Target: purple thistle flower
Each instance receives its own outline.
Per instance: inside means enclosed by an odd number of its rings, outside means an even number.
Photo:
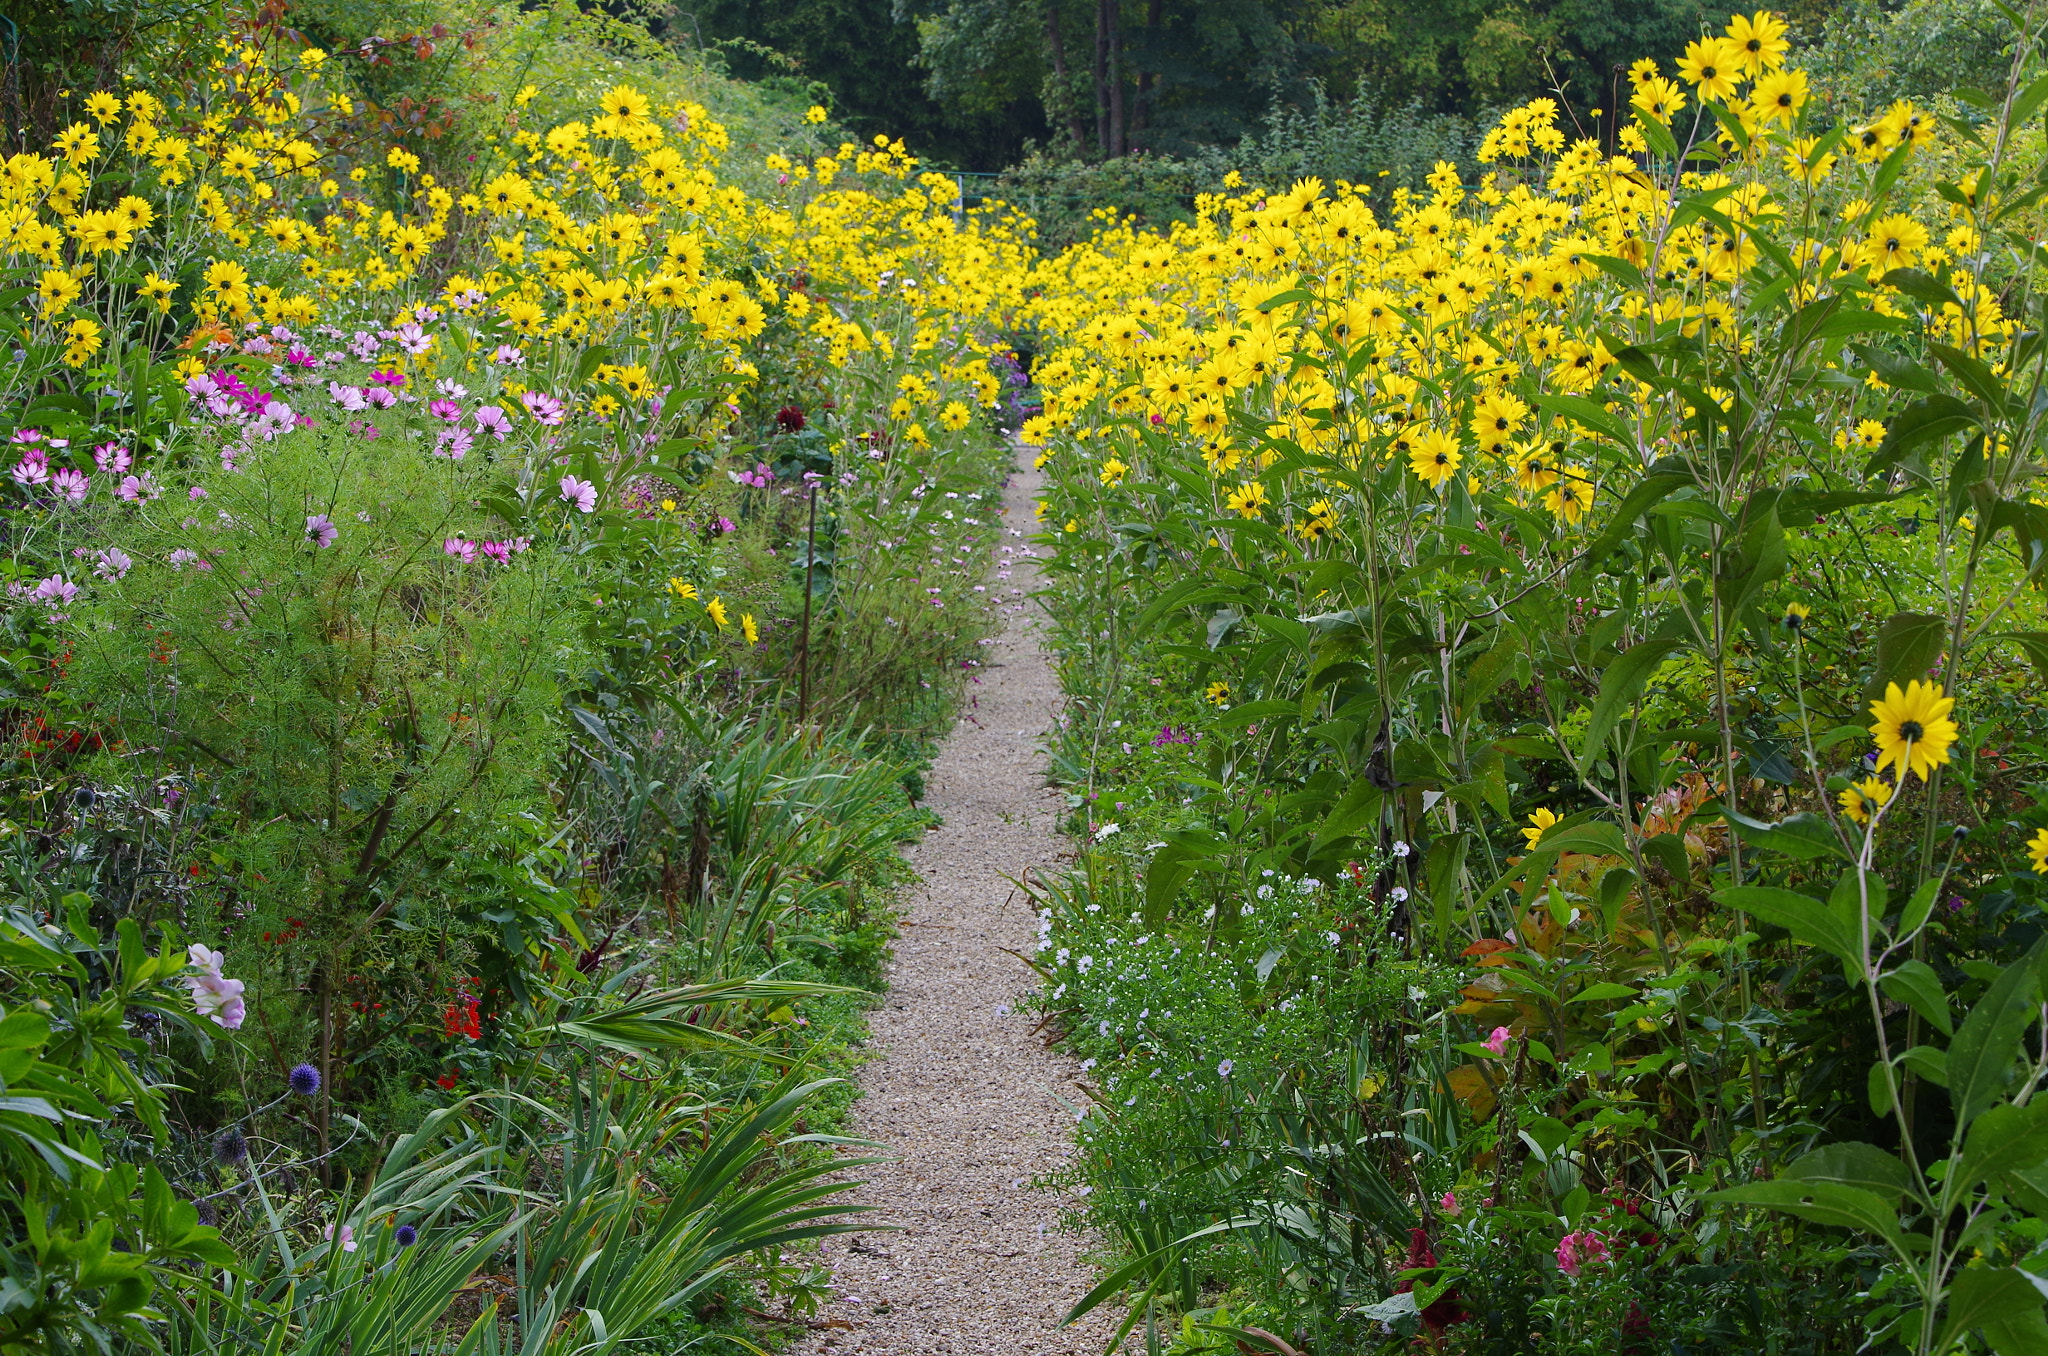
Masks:
[[[214,1158],[224,1166],[234,1166],[246,1161],[249,1155],[249,1148],[245,1135],[237,1128],[230,1128],[217,1137],[213,1146]]]
[[[413,1225],[405,1224],[397,1227],[395,1234],[395,1242],[399,1248],[409,1248],[417,1242],[417,1232]]]
[[[321,1086],[321,1077],[319,1069],[311,1063],[301,1063],[291,1069],[288,1075],[288,1081],[291,1091],[301,1096],[310,1097],[316,1094]]]

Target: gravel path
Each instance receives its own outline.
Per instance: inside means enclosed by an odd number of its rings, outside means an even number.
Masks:
[[[1061,1197],[1032,1186],[1033,1177],[1058,1169],[1071,1154],[1075,1108],[1086,1104],[1077,1062],[1047,1050],[1032,1018],[1013,1009],[1035,977],[1010,950],[1028,953],[1035,943],[1035,918],[1010,880],[1060,857],[1061,798],[1047,787],[1040,742],[1057,710],[1058,685],[1037,639],[1036,607],[1027,601],[1037,575],[1026,541],[1039,474],[1022,470],[1006,490],[1004,546],[989,587],[1001,591],[1008,619],[927,782],[929,803],[945,821],[911,853],[924,882],[910,902],[889,975],[888,1001],[872,1015],[871,1060],[861,1074],[852,1132],[888,1145],[894,1161],[870,1167],[854,1200],[881,1207],[868,1219],[903,1229],[826,1240],[823,1260],[834,1270],[837,1295],[825,1315],[853,1326],[815,1332],[796,1349],[807,1356],[860,1352],[883,1356],[1098,1356],[1115,1327],[1110,1312],[1101,1309],[1070,1329],[1057,1329],[1059,1319],[1096,1279],[1078,1257],[1083,1242],[1058,1230]]]

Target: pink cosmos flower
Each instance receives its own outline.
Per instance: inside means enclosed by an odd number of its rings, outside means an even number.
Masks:
[[[41,448],[31,446],[9,473],[16,483],[25,487],[34,487],[46,484],[49,479],[47,456]]]
[[[476,557],[476,544],[459,538],[451,538],[444,541],[444,553],[458,559],[465,564],[473,563]]]
[[[431,402],[428,407],[429,415],[446,423],[458,423],[462,417],[461,407],[456,401],[449,399],[438,399]]]
[[[483,543],[481,550],[484,557],[494,563],[503,564],[509,563],[511,551],[511,544],[507,542],[492,541]]]
[[[565,407],[562,401],[544,393],[536,391],[528,391],[521,396],[521,403],[529,414],[539,423],[545,426],[556,426],[562,424]]]
[[[574,476],[563,476],[560,482],[560,499],[572,504],[581,512],[586,514],[594,512],[597,498],[595,485]]]
[[[440,430],[433,450],[436,455],[445,456],[452,460],[462,460],[473,445],[473,436],[468,429],[460,427],[451,427]]]
[[[341,1247],[344,1252],[352,1253],[357,1250],[357,1244],[354,1239],[352,1226],[344,1224],[340,1228],[339,1238]],[[333,1241],[335,1237],[334,1226],[330,1224],[323,1227],[323,1241]]]
[[[128,449],[114,442],[108,442],[102,444],[94,450],[94,460],[97,468],[102,474],[117,475],[125,474],[132,466],[132,456]]]
[[[225,979],[221,972],[225,955],[194,942],[188,949],[188,962],[201,973],[185,977],[197,1015],[210,1018],[225,1029],[234,1030],[241,1026],[246,1016],[243,981]]]
[[[1556,1253],[1559,1268],[1567,1275],[1576,1277],[1586,1265],[1611,1261],[1611,1253],[1607,1243],[1601,1236],[1590,1230],[1566,1234],[1560,1241]]]
[[[503,409],[495,405],[487,405],[479,408],[475,413],[475,422],[478,433],[491,433],[501,442],[512,432],[511,422]]]
[[[317,547],[323,549],[332,545],[338,536],[338,529],[328,516],[324,514],[307,515],[305,526],[306,537]]]
[[[1508,1027],[1502,1026],[1495,1028],[1489,1036],[1482,1044],[1489,1053],[1498,1056],[1503,1054],[1512,1034]]]
[[[133,558],[117,547],[108,547],[99,551],[96,555],[95,575],[106,580],[112,581],[122,579],[133,565]]]
[[[208,492],[201,486],[193,485],[188,490],[188,500],[195,502],[208,498]]]
[[[489,361],[496,365],[519,366],[524,364],[524,354],[520,348],[509,345],[500,345],[490,354]]]
[[[41,441],[43,436],[39,429],[32,427],[26,427],[16,430],[11,436],[10,441],[15,444],[33,444]]]
[[[89,487],[89,477],[74,469],[66,467],[57,471],[52,478],[52,487],[63,497],[73,503],[81,502],[86,498]]]

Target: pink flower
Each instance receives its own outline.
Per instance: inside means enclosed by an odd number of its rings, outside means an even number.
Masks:
[[[133,566],[133,558],[117,547],[107,547],[96,553],[95,575],[103,579],[111,581],[122,579]]]
[[[486,405],[478,409],[475,414],[476,429],[480,433],[491,433],[501,442],[513,431],[510,419],[500,407],[493,405]]]
[[[323,549],[332,545],[338,536],[338,529],[328,516],[324,514],[307,515],[305,526],[306,538],[317,547]]]
[[[1611,1253],[1605,1240],[1592,1230],[1569,1233],[1560,1240],[1556,1254],[1559,1269],[1567,1275],[1577,1277],[1585,1265],[1611,1261]]]
[[[86,498],[89,487],[89,478],[84,474],[74,469],[66,467],[56,472],[52,478],[52,487],[64,498],[74,503],[81,502]]]
[[[489,361],[495,364],[515,366],[523,365],[524,355],[520,348],[509,345],[500,345],[490,354]]]
[[[349,1253],[356,1251],[358,1246],[354,1239],[352,1226],[344,1224],[340,1227],[339,1239],[342,1250]],[[330,1224],[323,1227],[323,1240],[333,1241],[335,1237],[334,1226]]]
[[[595,486],[591,483],[572,476],[564,476],[560,482],[560,498],[564,501],[573,504],[580,512],[588,514],[594,512],[597,498]]]
[[[131,475],[125,476],[116,491],[117,496],[127,502],[155,500],[161,492],[156,487],[152,473],[145,473],[141,476]]]
[[[185,977],[198,1016],[209,1017],[225,1029],[234,1030],[239,1028],[246,1016],[243,981],[224,978],[221,971],[225,955],[194,942],[188,949],[188,962],[201,973]]]
[[[444,552],[466,564],[473,563],[476,557],[476,544],[459,538],[451,538],[444,541]]]
[[[1439,1208],[1445,1216],[1455,1217],[1461,1214],[1461,1209],[1454,1191],[1446,1191],[1438,1202]]]
[[[127,448],[112,442],[107,442],[94,449],[94,460],[97,468],[102,474],[118,475],[125,474],[132,466],[132,456]]]
[[[555,426],[562,423],[565,409],[563,402],[549,395],[536,391],[528,391],[521,396],[522,405],[537,422],[546,426]]]
[[[508,564],[511,551],[511,543],[492,541],[483,543],[481,550],[485,558],[499,564]]]
[[[49,482],[48,458],[41,448],[31,446],[13,468],[10,474],[13,480],[24,487],[39,486]]]
[[[1511,1033],[1508,1027],[1502,1026],[1495,1028],[1486,1040],[1482,1043],[1484,1048],[1491,1054],[1497,1056],[1502,1055],[1511,1037]]]
[[[456,401],[447,399],[438,399],[431,402],[428,407],[428,415],[447,423],[458,423],[462,416],[461,408]]]
[[[452,460],[462,460],[473,445],[473,436],[468,429],[460,427],[451,427],[440,430],[433,450],[435,455],[445,456]]]

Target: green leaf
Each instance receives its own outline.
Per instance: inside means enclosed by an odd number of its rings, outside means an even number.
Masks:
[[[1858,972],[1864,960],[1861,936],[1856,924],[1817,899],[1781,888],[1761,886],[1731,886],[1715,891],[1714,898],[1727,907],[1742,910],[1768,923],[1789,930],[1796,940],[1815,946],[1840,959],[1850,973]]]
[[[1751,1205],[1785,1212],[1818,1223],[1855,1229],[1877,1235],[1889,1243],[1903,1260],[1913,1257],[1892,1205],[1886,1198],[1872,1191],[1825,1181],[1807,1182],[1783,1179],[1735,1187],[1710,1194],[1708,1199],[1730,1204]]]
[[[2031,1317],[2038,1326],[2041,1319],[2044,1295],[2041,1281],[2015,1267],[1966,1267],[1957,1274],[1952,1284],[1940,1334],[1931,1350],[1947,1353],[1965,1333],[1980,1332],[1990,1326],[2002,1327]],[[2036,1350],[2031,1346],[2010,1347],[1993,1343],[2002,1356],[2009,1351]]]
[[[1950,345],[1930,340],[1927,345],[1928,351],[1961,380],[1996,416],[2004,412],[2008,402],[2008,394],[2004,383],[1986,363]]]
[[[1874,671],[1864,690],[1865,700],[1875,701],[1883,697],[1890,682],[1904,683],[1925,675],[1940,655],[1949,635],[1945,618],[1929,614],[1901,610],[1883,622],[1877,639]]]
[[[1594,402],[1581,396],[1536,394],[1530,399],[1538,408],[1571,421],[1610,440],[1620,448],[1634,450],[1637,442],[1624,422]]]
[[[1845,860],[1849,857],[1830,824],[1814,814],[1803,812],[1773,823],[1756,820],[1724,805],[1721,813],[1743,841],[1757,847],[1777,851],[1799,860],[1814,860],[1829,856]]]
[[[1949,1050],[1950,1098],[1960,1122],[1969,1122],[1999,1098],[2009,1081],[2021,1036],[2035,1015],[2034,1001],[2038,984],[2037,970],[2042,944],[2038,942],[2028,956],[2004,968],[1969,1013],[1952,1042]]]
[[[1907,961],[1880,980],[1880,986],[1886,995],[1905,1004],[1946,1036],[1954,1036],[1954,1027],[1946,993],[1932,967],[1917,959]]]
[[[1667,125],[1653,118],[1639,108],[1632,108],[1633,115],[1652,153],[1666,160],[1676,159],[1680,151],[1671,131]]]
[[[1601,755],[1614,729],[1654,672],[1683,641],[1676,635],[1664,635],[1640,642],[1618,656],[1605,668],[1589,720],[1580,755],[1582,761],[1590,762]]]
[[[1891,421],[1885,440],[1872,455],[1865,472],[1874,477],[1883,473],[1921,446],[1978,425],[1978,415],[1968,405],[1951,395],[1939,394],[1910,406]]]
[[[1830,1182],[1867,1191],[1894,1202],[1915,1187],[1911,1171],[1897,1156],[1867,1143],[1851,1141],[1828,1145],[1807,1153],[1784,1168],[1780,1179],[1802,1182]]]
[[[1962,1153],[1947,1178],[1954,1191],[1965,1191],[1981,1182],[2004,1182],[2017,1172],[2038,1168],[2048,1161],[2048,1104],[2037,1100],[2022,1108],[2006,1104],[1990,1107],[1971,1122],[1965,1136]]]
[[[1634,998],[1638,991],[1630,985],[1608,982],[1591,984],[1574,995],[1566,1002],[1573,1003],[1607,1001],[1624,998]]]
[[[1602,535],[1587,548],[1585,558],[1596,567],[1614,551],[1633,529],[1637,520],[1653,506],[1663,502],[1680,489],[1696,485],[1696,478],[1689,473],[1665,471],[1648,474],[1624,495]]]

